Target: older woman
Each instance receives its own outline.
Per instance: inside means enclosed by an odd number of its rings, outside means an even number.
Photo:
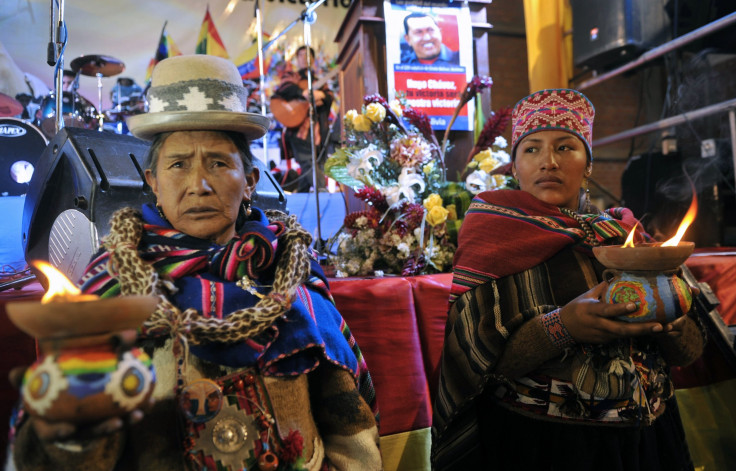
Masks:
[[[249,205],[260,173],[252,164],[249,140],[264,135],[269,119],[245,112],[246,93],[234,64],[216,57],[200,55],[170,58],[157,64],[148,96],[151,112],[130,118],[129,127],[135,136],[152,140],[145,175],[157,203],[120,210],[113,216],[110,234],[83,276],[83,291],[105,297],[134,294],[156,294],[162,300],[142,328],[141,342],[152,353],[158,379],[152,408],[81,429],[73,424],[53,424],[36,417],[19,426],[14,452],[17,469],[166,469],[267,470],[382,469],[371,381],[355,341],[332,302],[322,271],[310,256],[310,235],[291,217],[277,211],[264,212]]]
[[[621,244],[636,222],[629,210],[620,208],[604,212],[596,211],[581,188],[592,171],[591,143],[594,108],[586,97],[574,90],[542,90],[521,100],[512,111],[512,170],[521,190],[503,190],[481,193],[473,200],[459,235],[438,395],[434,406],[432,459],[435,469],[565,470],[679,470],[692,468],[667,367],[691,362],[701,354],[704,338],[693,316],[684,316],[671,323],[628,323],[615,318],[637,310],[636,303],[610,304],[600,301],[607,285],[602,279],[602,267],[592,256],[592,247],[601,244]]]

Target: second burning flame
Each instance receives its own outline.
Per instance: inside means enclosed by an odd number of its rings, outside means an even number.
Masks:
[[[661,244],[660,246],[677,246],[687,230],[694,220],[697,214],[697,198],[693,187],[693,195],[690,206],[679,226],[674,236]],[[637,222],[630,232],[623,246],[624,247],[634,247],[635,245],[633,241],[638,223]]]

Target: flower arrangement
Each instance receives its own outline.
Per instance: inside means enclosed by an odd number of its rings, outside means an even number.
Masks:
[[[495,114],[485,125],[475,148],[471,152],[466,169],[466,182],[448,182],[445,177],[444,154],[447,144],[446,135],[441,146],[432,131],[428,116],[407,106],[399,99],[389,103],[379,95],[365,96],[362,111],[349,110],[344,117],[345,141],[325,163],[325,172],[334,179],[354,189],[356,197],[367,203],[365,209],[347,215],[342,228],[330,244],[336,248],[333,259],[337,276],[369,275],[386,273],[408,275],[449,271],[457,244],[457,233],[472,196],[482,190],[504,186],[509,178],[492,172],[509,160],[503,149],[505,142],[500,136],[510,113],[505,111]],[[490,79],[469,81],[457,110],[484,88],[490,85]]]

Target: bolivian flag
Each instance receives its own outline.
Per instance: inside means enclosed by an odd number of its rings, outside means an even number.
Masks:
[[[150,83],[153,69],[158,62],[167,58],[181,55],[181,52],[174,42],[170,35],[166,31],[164,26],[156,52],[154,56],[149,63],[145,78],[145,84]]]
[[[198,40],[195,51],[196,54],[204,54],[218,56],[229,60],[229,56],[212,19],[208,7],[207,7],[204,19],[200,29]]]

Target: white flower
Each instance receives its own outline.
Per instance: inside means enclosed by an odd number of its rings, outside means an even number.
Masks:
[[[492,157],[494,158],[502,164],[505,164],[510,162],[510,156],[506,151],[502,150],[492,151]]]
[[[493,142],[493,146],[497,147],[502,149],[507,147],[508,144],[506,139],[502,136],[497,136]]]
[[[489,175],[481,170],[476,170],[466,177],[466,187],[471,193],[476,194],[485,191],[489,188]]]
[[[400,201],[401,197],[401,190],[399,186],[396,185],[394,186],[385,187],[381,190],[385,197],[389,206],[393,206]]]
[[[409,245],[405,242],[400,242],[396,247],[399,253],[405,257],[408,257],[411,249],[410,249]]]
[[[404,167],[401,172],[398,178],[398,185],[394,185],[382,188],[381,190],[390,206],[397,204],[402,198],[414,202],[417,196],[417,192],[414,188],[414,184],[419,186],[418,193],[422,193],[426,185],[420,174],[416,174],[414,168]]]
[[[383,154],[372,145],[360,150],[356,153],[352,155],[346,167],[349,175],[354,178],[363,181],[370,180],[370,175],[374,169],[382,163],[384,158]]]

